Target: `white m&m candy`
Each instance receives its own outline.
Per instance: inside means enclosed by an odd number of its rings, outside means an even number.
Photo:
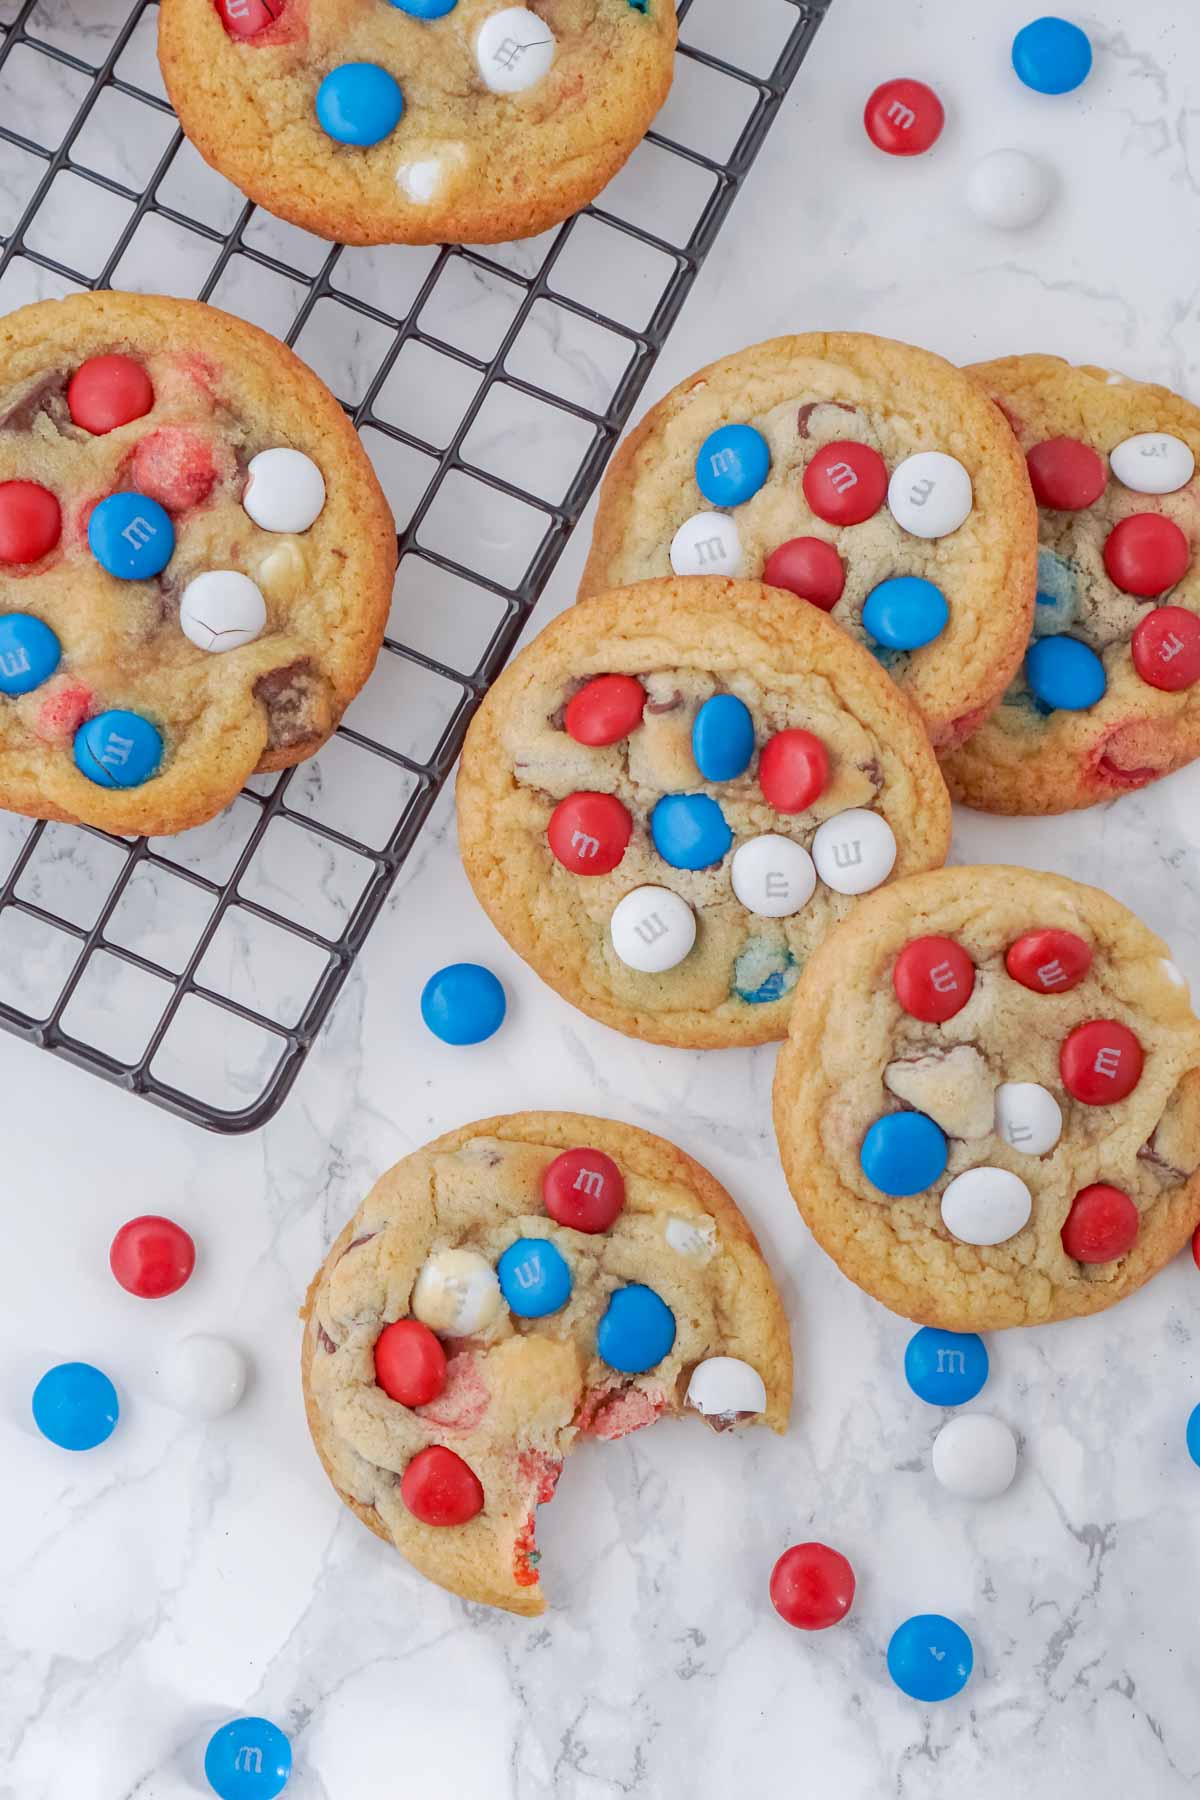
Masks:
[[[692,949],[697,934],[694,911],[686,901],[669,889],[648,885],[633,890],[618,903],[611,916],[610,933],[614,951],[625,965],[642,973],[662,973],[680,964]]]
[[[1125,439],[1111,451],[1109,459],[1113,473],[1125,488],[1139,493],[1162,494],[1177,491],[1190,481],[1195,471],[1195,455],[1185,442],[1171,435],[1159,433],[1141,433]]]
[[[742,548],[738,529],[732,518],[720,513],[704,512],[694,515],[682,524],[674,536],[670,549],[670,561],[673,572],[678,576],[709,575],[736,577],[742,573]]]
[[[233,571],[209,571],[191,579],[181,597],[179,621],[185,636],[201,650],[217,653],[237,648],[256,639],[266,625],[267,613],[264,598],[258,586],[243,574]]]
[[[232,1409],[243,1396],[247,1373],[245,1360],[241,1352],[228,1340],[206,1333],[199,1333],[180,1340],[169,1354],[162,1371],[164,1397],[168,1405],[190,1417],[214,1418]]]
[[[933,1442],[931,1461],[936,1479],[950,1492],[964,1499],[982,1500],[996,1498],[1007,1490],[1014,1478],[1017,1464],[1017,1446],[1013,1431],[1003,1422],[990,1414],[961,1414],[944,1425]]]
[[[1038,1083],[1008,1082],[997,1087],[995,1098],[995,1124],[998,1135],[1014,1149],[1030,1155],[1043,1155],[1058,1143],[1062,1129],[1062,1112],[1053,1095]]]
[[[411,1308],[413,1316],[435,1332],[457,1337],[467,1336],[486,1329],[500,1314],[504,1304],[498,1277],[490,1262],[480,1253],[472,1250],[446,1248],[432,1253],[423,1265],[413,1289]]]
[[[894,519],[909,534],[926,539],[940,538],[957,530],[970,514],[973,504],[972,484],[967,470],[956,458],[941,452],[921,452],[908,457],[897,466],[889,480],[888,507]]]
[[[1009,1171],[984,1166],[967,1170],[953,1179],[942,1194],[941,1215],[946,1228],[962,1242],[980,1246],[991,1246],[1005,1241],[1019,1232],[1028,1221],[1032,1210],[1032,1197],[1026,1184]]]
[[[758,1414],[765,1410],[767,1399],[765,1385],[759,1373],[743,1360],[726,1356],[717,1356],[701,1361],[693,1371],[687,1391],[687,1404],[705,1416],[714,1418],[731,1417],[741,1414]]]
[[[881,815],[865,809],[854,808],[843,812],[825,821],[818,829],[813,840],[812,855],[818,875],[832,891],[848,895],[865,893],[881,885],[892,871],[897,855],[897,844],[890,825]]]
[[[967,182],[967,201],[971,211],[982,221],[1001,229],[1019,229],[1034,224],[1047,210],[1054,192],[1054,179],[1047,166],[1026,152],[1014,149],[1000,149],[985,155],[972,169]]]
[[[251,519],[265,531],[303,533],[315,522],[324,507],[326,495],[324,479],[318,466],[305,454],[289,448],[280,447],[261,452],[249,461],[248,481],[242,500],[243,507]]]
[[[507,7],[486,17],[475,38],[475,58],[481,78],[492,92],[508,95],[528,90],[543,80],[553,64],[556,47],[555,36],[545,21],[524,7]]]
[[[731,881],[736,898],[750,911],[763,917],[786,917],[797,913],[813,895],[817,879],[813,859],[804,847],[779,834],[764,834],[746,841],[736,851],[731,862]]]

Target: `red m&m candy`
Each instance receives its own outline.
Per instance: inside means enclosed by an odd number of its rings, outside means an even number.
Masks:
[[[134,490],[156,500],[169,511],[177,513],[199,504],[208,497],[217,476],[209,443],[198,433],[175,425],[152,431],[137,445],[132,464],[132,483]]]
[[[1065,1086],[1073,1097],[1087,1105],[1105,1105],[1121,1101],[1132,1092],[1140,1079],[1144,1062],[1144,1054],[1138,1039],[1126,1025],[1114,1020],[1095,1020],[1079,1025],[1070,1032],[1060,1050],[1060,1072]]]
[[[409,1318],[396,1321],[386,1326],[375,1341],[374,1364],[377,1383],[391,1399],[409,1408],[426,1405],[440,1396],[446,1384],[447,1372],[446,1356],[441,1344],[430,1328],[417,1319]]]
[[[1200,1269],[1200,1225],[1198,1225],[1192,1237],[1192,1249],[1193,1259],[1198,1269]]]
[[[15,480],[0,483],[0,564],[17,565],[34,563],[55,547],[61,534],[61,514],[58,501],[51,492],[39,484],[27,481]]]
[[[805,470],[802,485],[809,507],[823,520],[838,525],[853,525],[871,518],[883,503],[888,487],[887,467],[879,453],[869,446],[855,441],[841,440],[825,445],[817,451]]]
[[[477,1515],[484,1506],[484,1491],[475,1473],[463,1459],[444,1446],[432,1445],[418,1452],[407,1465],[400,1483],[401,1498],[408,1510],[420,1521],[430,1526],[445,1527],[464,1524]]]
[[[1154,608],[1141,619],[1132,636],[1131,648],[1134,665],[1138,674],[1148,685],[1167,692],[1178,692],[1190,687],[1200,678],[1200,615],[1178,606],[1160,606]]]
[[[1091,966],[1092,954],[1090,946],[1077,934],[1059,928],[1046,928],[1026,933],[1012,944],[1006,955],[1006,967],[1010,976],[1031,991],[1045,994],[1067,992],[1083,980]]]
[[[154,389],[143,366],[128,356],[111,354],[92,358],[82,364],[72,377],[67,387],[67,403],[73,422],[93,435],[103,435],[148,413],[154,405]]]
[[[1076,1194],[1061,1234],[1063,1247],[1068,1256],[1083,1264],[1096,1264],[1109,1262],[1127,1253],[1135,1244],[1140,1224],[1138,1209],[1128,1194],[1111,1185],[1100,1183],[1088,1186]]]
[[[809,536],[791,539],[775,550],[767,560],[763,573],[765,583],[791,592],[826,611],[831,610],[843,593],[845,579],[844,568],[840,557],[832,545],[819,538]]]
[[[635,678],[624,675],[606,675],[592,679],[572,697],[566,708],[565,725],[568,734],[579,743],[592,747],[607,746],[625,737],[640,724],[646,699],[645,691]]]
[[[129,1221],[118,1230],[110,1247],[110,1268],[117,1282],[127,1291],[139,1297],[160,1299],[177,1291],[189,1280],[195,1265],[195,1246],[192,1238],[184,1229],[165,1216],[145,1215]]]
[[[792,814],[803,812],[815,802],[826,786],[829,772],[828,754],[822,741],[811,732],[792,727],[776,734],[765,745],[760,755],[758,777],[763,796],[779,813]]]
[[[882,84],[870,95],[864,110],[864,125],[872,144],[889,155],[912,156],[926,152],[940,136],[944,123],[944,109],[938,95],[924,83],[908,78],[896,78]]]
[[[609,1157],[600,1151],[588,1148],[575,1148],[562,1153],[551,1162],[544,1173],[542,1187],[544,1204],[549,1215],[562,1226],[590,1234],[597,1234],[610,1228],[624,1206],[625,1186],[620,1167]]]
[[[622,859],[632,831],[632,820],[623,803],[613,795],[581,791],[566,797],[554,810],[547,828],[547,840],[556,859],[571,872],[580,875],[602,875],[614,869]]]
[[[1026,456],[1029,473],[1036,501],[1044,507],[1067,511],[1081,510],[1094,503],[1104,491],[1107,483],[1107,471],[1104,460],[1096,450],[1076,439],[1063,436],[1044,441],[1032,447]]]
[[[216,0],[216,8],[226,30],[232,37],[245,39],[252,37],[264,30],[278,19],[284,10],[285,0]]]
[[[845,1556],[818,1541],[791,1546],[776,1562],[770,1580],[770,1598],[776,1610],[787,1623],[802,1630],[818,1630],[828,1628],[845,1617],[853,1601],[856,1583],[853,1568]]]
[[[900,953],[893,970],[893,985],[900,1004],[909,1015],[923,1021],[941,1023],[951,1018],[965,1006],[974,989],[975,969],[971,958],[959,944],[945,936],[931,935],[910,941]]]
[[[1103,555],[1106,571],[1116,586],[1142,599],[1155,597],[1182,579],[1189,566],[1190,548],[1186,535],[1174,521],[1158,513],[1139,513],[1123,519],[1113,528],[1105,542]]]

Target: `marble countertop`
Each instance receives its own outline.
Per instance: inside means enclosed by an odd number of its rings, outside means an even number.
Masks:
[[[0,1797],[21,1800],[183,1800],[203,1792],[203,1743],[224,1717],[264,1712],[290,1732],[297,1757],[288,1800],[460,1800],[768,1795],[1056,1800],[1064,1794],[1185,1796],[1200,1784],[1200,1648],[1196,1602],[1200,1477],[1184,1452],[1183,1423],[1200,1394],[1196,1273],[1186,1257],[1117,1311],[1083,1322],[995,1337],[986,1403],[1020,1434],[1019,1478],[1002,1500],[974,1507],[939,1490],[928,1465],[938,1415],[908,1393],[900,1365],[910,1328],[851,1287],[810,1241],[783,1184],[768,1120],[774,1051],[696,1055],[630,1043],[572,1011],[510,955],[475,905],[457,861],[450,804],[442,801],[283,1112],[257,1136],[214,1139],[0,1035],[7,1207],[0,1389]],[[476,1116],[534,1106],[606,1113],[674,1137],[725,1181],[753,1223],[781,1281],[793,1326],[798,1390],[790,1434],[716,1439],[687,1421],[580,1451],[539,1527],[550,1612],[534,1624],[462,1604],[425,1584],[339,1507],[309,1447],[298,1388],[296,1310],[321,1255],[379,1171],[439,1131]],[[964,361],[1021,349],[1057,352],[1200,393],[1200,10],[1182,0],[1093,0],[1080,16],[1098,49],[1094,76],[1080,93],[1052,102],[1019,89],[1006,66],[1011,35],[1035,10],[1027,0],[838,0],[657,370],[648,399],[723,351],[782,331],[834,325],[895,334]],[[1118,803],[1059,821],[957,819],[955,859],[1024,862],[1101,883],[1163,933],[1200,992],[1200,766]],[[71,1357],[97,1361],[119,1384],[123,1422],[106,1447],[73,1460],[36,1437],[28,1397],[45,1366]],[[813,1535],[840,1546],[858,1570],[858,1599],[846,1625],[813,1638],[787,1629],[768,1606],[766,1576],[783,1547]],[[175,1337],[200,1328],[232,1336],[251,1357],[252,1386],[239,1409],[210,1425],[186,1423],[159,1403],[159,1359]],[[896,1623],[920,1610],[950,1613],[975,1640],[975,1678],[955,1702],[923,1709],[889,1684],[883,1650]],[[428,972],[460,957],[488,962],[507,982],[512,1012],[501,1036],[470,1052],[435,1045],[418,1022],[417,995]],[[1005,237],[971,222],[962,195],[972,160],[1006,143],[1044,153],[1061,179],[1056,206],[1034,230]],[[147,1209],[179,1218],[199,1243],[198,1272],[181,1294],[154,1306],[130,1300],[108,1277],[106,1248],[118,1223]],[[909,166],[873,154],[858,119],[874,83],[901,72],[930,79],[947,100],[948,128],[936,153]],[[553,580],[538,621],[570,601],[585,548],[585,523]]]

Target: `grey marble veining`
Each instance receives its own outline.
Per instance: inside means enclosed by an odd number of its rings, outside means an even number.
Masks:
[[[450,804],[444,799],[391,897],[322,1040],[279,1118],[251,1139],[212,1139],[0,1036],[0,1077],[6,1084],[3,1354],[0,1358],[0,1797],[11,1800],[195,1800],[205,1738],[225,1715],[261,1710],[292,1732],[297,1761],[288,1800],[619,1800],[702,1800],[735,1793],[933,1800],[1191,1795],[1200,1783],[1197,1602],[1200,1477],[1183,1450],[1183,1422],[1200,1395],[1199,1278],[1186,1257],[1115,1312],[1071,1325],[995,1337],[986,1403],[1020,1434],[1020,1474],[1007,1496],[985,1507],[956,1502],[932,1481],[928,1448],[941,1416],[909,1395],[900,1368],[909,1328],[853,1289],[812,1244],[783,1186],[768,1122],[773,1053],[690,1055],[627,1042],[570,1010],[519,965],[478,911],[457,862]],[[579,1452],[539,1526],[550,1614],[534,1625],[465,1606],[423,1583],[339,1508],[307,1443],[298,1391],[296,1309],[316,1262],[380,1169],[436,1132],[478,1115],[533,1105],[605,1112],[672,1135],[726,1182],[752,1220],[781,1279],[794,1329],[798,1396],[788,1437],[716,1439],[687,1422]],[[649,399],[721,352],[781,331],[841,325],[906,337],[961,360],[1031,348],[1104,363],[1200,394],[1195,244],[1200,240],[1200,13],[1176,0],[1090,0],[1097,70],[1080,94],[1051,102],[1017,88],[1006,67],[1011,34],[1034,10],[1026,0],[835,0],[832,15],[654,377]],[[1098,882],[1144,913],[1200,991],[1200,770],[1064,821],[957,819],[955,859],[1027,862]],[[34,1435],[27,1397],[44,1367],[71,1356],[100,1362],[119,1384],[124,1419],[108,1446],[73,1460]],[[241,1408],[209,1426],[186,1424],[159,1404],[159,1360],[174,1338],[198,1328],[228,1333],[250,1353],[255,1375]],[[765,1581],[777,1553],[809,1535],[837,1543],[856,1565],[859,1597],[845,1626],[809,1639],[772,1615]],[[897,1621],[921,1609],[953,1614],[974,1637],[977,1673],[962,1697],[921,1709],[889,1685],[882,1652]],[[487,961],[507,982],[512,1014],[501,1038],[468,1053],[433,1044],[417,1022],[416,997],[429,971],[459,957]],[[1005,143],[1044,153],[1060,170],[1060,200],[1032,232],[1003,238],[969,219],[962,192],[971,160]],[[161,1304],[134,1302],[107,1275],[107,1243],[126,1216],[165,1210],[195,1232],[201,1259],[191,1284]],[[876,81],[904,71],[940,86],[950,117],[937,154],[907,166],[874,156],[860,133],[861,102]],[[532,323],[524,353],[546,386],[600,406],[620,371],[557,314]],[[337,912],[347,898],[336,866],[282,860],[274,898]],[[42,10],[58,41],[110,42],[118,0],[57,0]],[[291,791],[317,814],[363,787],[336,751]],[[182,863],[237,855],[238,807],[169,850]],[[776,0],[743,0],[735,27],[766,66]],[[275,982],[275,960],[236,940],[224,948],[223,979]],[[586,524],[559,567],[538,622],[571,600],[586,545]],[[457,296],[457,331],[486,331],[501,299],[489,285]],[[344,258],[339,281],[400,280],[408,257]],[[403,730],[437,732],[437,690],[403,695]],[[716,47],[733,9],[696,6],[697,39]],[[71,890],[88,906],[104,872],[68,855]],[[161,892],[134,894],[136,930],[157,929]],[[634,316],[646,298],[631,272],[624,301]],[[301,269],[313,244],[274,248]],[[523,246],[496,257],[522,270]]]

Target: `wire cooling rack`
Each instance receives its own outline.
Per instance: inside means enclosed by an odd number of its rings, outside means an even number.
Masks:
[[[128,841],[89,829],[0,818],[0,1026],[198,1124],[230,1133],[259,1127],[281,1106],[456,758],[472,711],[507,658],[581,513],[831,0],[679,0],[681,36],[673,94],[645,142],[593,207],[540,240],[496,248],[344,250],[270,218],[205,167],[181,135],[162,88],[154,52],[157,6],[135,0],[0,0],[0,312],[43,296],[105,286],[200,296],[284,337],[324,377],[352,416],[397,515],[400,561],[388,638],[372,679],[320,756],[281,776],[256,779],[217,821],[172,839]]]

